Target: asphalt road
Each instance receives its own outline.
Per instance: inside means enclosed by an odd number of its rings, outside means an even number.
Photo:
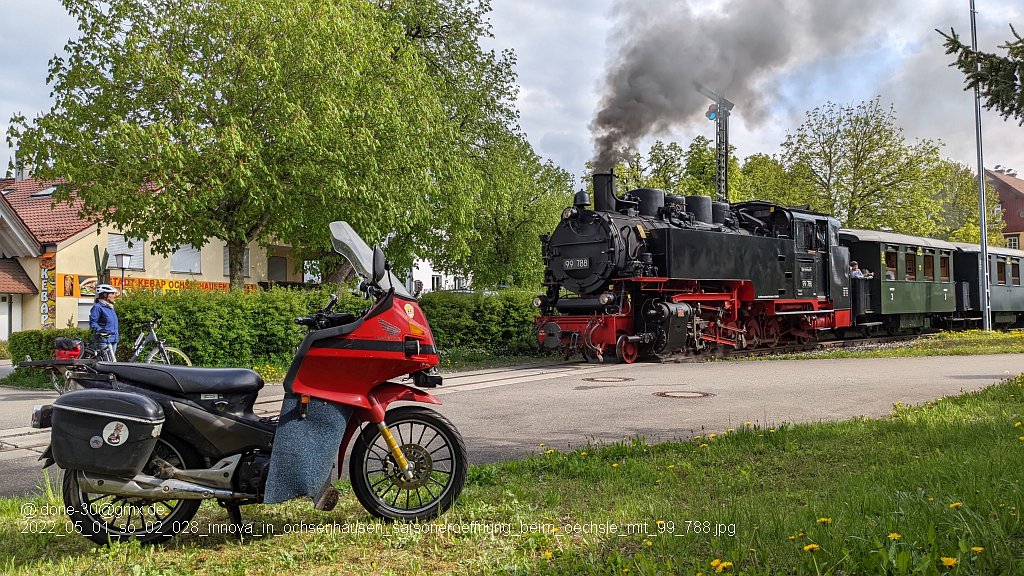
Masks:
[[[885,416],[895,402],[920,403],[942,396],[978,389],[1024,371],[1024,354],[1005,355],[887,359],[789,360],[622,366],[563,365],[524,369],[489,370],[447,376],[443,387],[435,392],[445,405],[437,407],[461,430],[474,463],[502,460],[540,451],[539,444],[564,450],[594,442],[611,442],[642,435],[651,443],[736,427],[748,420],[767,425],[842,419],[860,416]],[[0,488],[0,495],[5,496],[35,491],[42,479],[36,459],[49,437],[26,428],[32,405],[52,401],[54,393],[0,388]],[[262,393],[259,407],[269,412],[279,409],[280,386],[268,386]]]

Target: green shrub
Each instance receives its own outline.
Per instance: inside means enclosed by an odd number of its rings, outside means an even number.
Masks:
[[[10,360],[11,356],[8,341],[0,341],[0,360]]]
[[[78,338],[88,341],[90,331],[78,328],[61,328],[63,329],[29,330],[12,333],[9,340],[8,345],[12,362],[16,364],[25,360],[26,355],[35,360],[52,360],[55,356],[55,341],[57,337],[65,337]]]
[[[251,292],[207,292],[188,290],[164,293],[134,290],[118,300],[116,306],[120,327],[119,359],[126,360],[132,355],[131,346],[144,325],[158,313],[163,317],[156,334],[169,345],[182,349],[196,366],[231,366],[260,367],[272,380],[276,375],[269,367],[288,366],[307,329],[294,323],[294,319],[321,308],[329,300],[330,290],[303,291],[283,288]],[[531,304],[531,295],[506,292],[490,295],[435,292],[425,295],[420,301],[440,350],[473,349],[485,354],[507,356],[532,353],[536,350],[533,321],[536,311]],[[11,336],[10,348],[13,358],[53,359],[54,338],[61,335],[89,339],[89,331],[79,329],[22,331]],[[340,299],[334,310],[358,314],[372,303],[339,290]]]

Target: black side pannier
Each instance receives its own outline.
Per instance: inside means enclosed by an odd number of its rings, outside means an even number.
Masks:
[[[69,392],[60,396],[53,404],[51,444],[54,461],[62,468],[115,476],[133,476],[142,470],[153,451],[164,421],[163,408],[153,399],[135,394],[109,390],[87,389]]]
[[[82,343],[81,339],[65,337],[57,337],[55,340],[55,350],[73,350],[79,347]]]

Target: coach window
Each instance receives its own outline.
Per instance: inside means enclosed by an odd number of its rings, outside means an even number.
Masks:
[[[904,259],[905,265],[905,280],[911,281],[916,280],[917,255],[913,252],[907,252]]]
[[[897,253],[894,249],[890,249],[885,252],[885,279],[890,280],[896,280]]]
[[[934,256],[930,254],[925,254],[923,261],[923,274],[924,280],[929,281],[934,281]]]
[[[950,279],[950,256],[946,254],[940,255],[940,280],[947,283]]]
[[[997,260],[997,272],[996,276],[998,285],[1005,285],[1006,283],[1007,277],[1006,262],[1003,260]]]
[[[1011,266],[1011,278],[1013,286],[1021,286],[1020,269],[1020,259],[1013,259]]]

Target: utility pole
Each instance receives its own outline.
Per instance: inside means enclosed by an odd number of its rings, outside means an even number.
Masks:
[[[696,82],[697,91],[715,102],[709,106],[706,117],[716,123],[716,190],[719,201],[729,202],[728,190],[728,160],[729,154],[728,131],[728,119],[735,104],[717,93]]]
[[[980,245],[981,249],[980,292],[979,297],[983,323],[983,330],[991,331],[990,278],[987,232],[987,206],[985,188],[985,173],[983,153],[981,109],[979,89],[976,85],[974,90],[975,108],[976,138],[978,172]],[[975,0],[970,0],[970,16],[973,54],[977,55],[977,40]],[[976,58],[975,63],[976,71],[980,70],[980,63]]]

